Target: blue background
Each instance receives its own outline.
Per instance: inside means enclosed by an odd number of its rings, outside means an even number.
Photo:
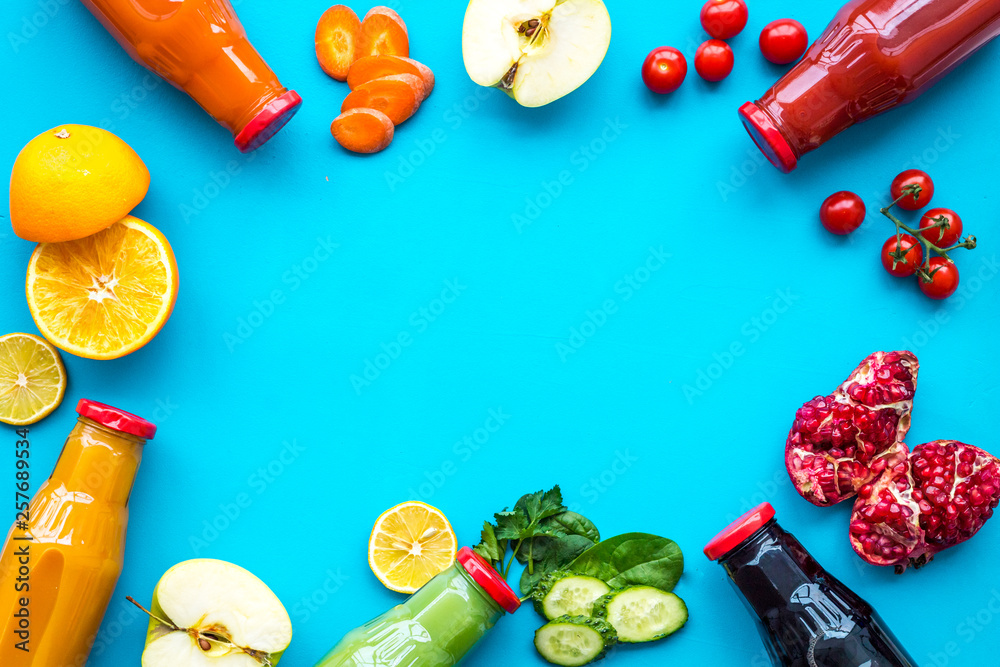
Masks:
[[[639,529],[676,538],[689,559],[677,591],[690,604],[691,620],[682,633],[654,646],[617,651],[608,664],[765,665],[762,645],[720,568],[701,555],[703,544],[740,511],[764,500],[824,565],[875,605],[922,666],[997,664],[1000,519],[925,569],[900,576],[862,564],[847,543],[848,504],[823,511],[800,500],[784,475],[783,442],[797,406],[818,393],[829,393],[870,351],[909,347],[922,363],[910,444],[951,437],[997,451],[997,178],[999,45],[988,46],[918,102],[853,129],[805,159],[788,177],[763,164],[736,118],[738,104],[757,97],[784,71],[762,60],[755,39],[766,22],[792,13],[816,37],[840,4],[754,0],[747,30],[734,40],[735,73],[720,85],[705,84],[693,71],[677,94],[656,98],[642,86],[638,68],[650,48],[671,43],[691,58],[702,35],[697,3],[612,2],[613,40],[604,65],[581,90],[542,109],[523,109],[499,92],[476,88],[463,69],[460,41],[465,2],[397,3],[410,27],[411,53],[436,71],[438,88],[385,152],[368,158],[347,154],[328,135],[347,87],[324,76],[314,60],[312,31],[327,2],[241,2],[237,9],[256,47],[306,104],[291,124],[254,156],[240,156],[228,135],[192,102],[133,63],[78,2],[5,3],[0,24],[9,103],[0,152],[7,169],[28,139],[60,123],[103,124],[135,148],[153,174],[150,192],[134,213],[164,231],[176,252],[182,283],[173,317],[152,344],[125,359],[104,363],[64,355],[71,382],[64,405],[31,431],[36,486],[53,466],[81,396],[108,402],[158,421],[132,497],[127,563],[92,656],[93,667],[138,663],[145,622],[123,596],[148,600],[159,576],[175,562],[198,556],[236,561],[264,579],[287,605],[296,633],[282,665],[311,666],[348,630],[399,601],[368,572],[365,544],[378,513],[407,499],[424,499],[448,513],[462,543],[475,543],[482,521],[527,492],[560,483],[568,502],[593,519],[606,536]],[[878,250],[893,228],[877,214],[892,176],[919,160],[933,174],[937,204],[957,209],[981,248],[957,253],[963,291],[943,304],[923,298],[914,281],[893,279],[879,265]],[[13,236],[6,222],[0,229],[0,331],[35,331],[21,288],[32,245]],[[465,665],[541,664],[530,643],[540,619],[527,609],[501,623]],[[869,205],[869,221],[849,239],[834,238],[816,220],[820,201],[840,188],[859,192]],[[351,384],[370,362],[384,367],[369,385]],[[412,341],[392,359],[379,354],[403,333]],[[643,272],[652,251],[671,255],[658,271]],[[484,437],[490,410],[504,413],[503,427]],[[437,303],[449,280],[458,285],[452,304]],[[478,452],[459,443],[480,436]]]

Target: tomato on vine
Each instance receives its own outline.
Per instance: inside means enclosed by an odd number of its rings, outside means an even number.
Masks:
[[[930,298],[938,300],[949,298],[957,289],[959,284],[959,274],[955,263],[941,256],[931,258],[926,269],[926,276],[922,270],[918,280],[921,291]]]
[[[923,208],[929,204],[934,194],[934,185],[932,180],[926,172],[916,169],[908,169],[898,174],[893,180],[890,187],[890,195],[901,209],[913,211]]]
[[[898,238],[895,234],[884,243],[881,253],[881,260],[884,267],[891,275],[899,277],[906,277],[914,275],[923,260],[923,250],[918,240],[909,234],[902,234]]]
[[[948,248],[956,244],[962,235],[963,225],[961,218],[953,210],[944,208],[934,208],[926,212],[921,219],[919,227],[921,232],[921,236],[940,248]]]

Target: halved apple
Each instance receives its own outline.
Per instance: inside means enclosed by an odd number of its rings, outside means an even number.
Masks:
[[[480,85],[499,88],[525,107],[543,106],[573,91],[589,79],[602,63],[610,43],[611,23],[607,9],[601,0],[471,0],[466,13],[463,29],[463,55],[466,68],[473,81]]]
[[[194,559],[177,564],[165,573],[154,590],[145,650],[142,656],[142,667],[255,667],[276,665],[292,638],[291,620],[281,602],[263,582],[247,570],[228,562],[208,559]]]

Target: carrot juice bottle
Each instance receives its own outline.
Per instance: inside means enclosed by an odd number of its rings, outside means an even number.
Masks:
[[[81,400],[78,405],[79,420],[67,439],[51,477],[39,489],[27,510],[27,521],[13,525],[0,556],[0,664],[4,667],[83,667],[122,569],[128,513],[128,500],[146,441],[155,435],[155,425],[134,415],[96,402]]]
[[[267,141],[289,121],[302,103],[298,94],[283,87],[276,76],[252,45],[229,0],[81,0],[133,59],[189,95],[207,112],[234,135],[237,148],[243,152],[252,151]]]

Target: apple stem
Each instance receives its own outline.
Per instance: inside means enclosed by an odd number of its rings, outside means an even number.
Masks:
[[[130,596],[126,596],[126,599],[144,612],[149,616],[162,624],[171,628],[176,631],[182,631],[187,632],[188,630],[177,626],[171,622],[163,619],[157,616],[137,602],[135,599]]]

